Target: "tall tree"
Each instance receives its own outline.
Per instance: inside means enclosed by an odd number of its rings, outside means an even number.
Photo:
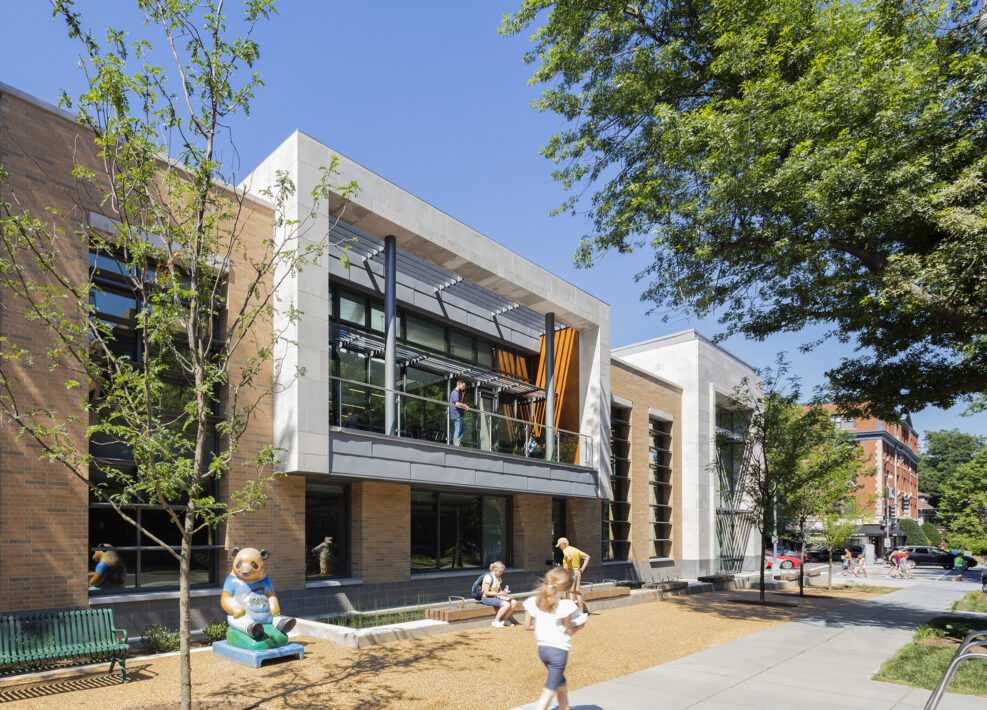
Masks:
[[[851,497],[844,500],[843,504],[826,511],[819,517],[820,527],[816,535],[821,543],[827,547],[828,553],[828,588],[832,588],[833,568],[833,551],[842,549],[849,543],[864,517],[861,507],[856,498]]]
[[[518,12],[503,19],[501,33],[514,34],[536,26],[526,61],[537,65],[531,82],[547,85],[535,106],[561,115],[570,125],[549,140],[542,152],[559,166],[554,176],[573,194],[562,210],[582,209],[584,192],[595,189],[587,206],[594,226],[578,248],[577,263],[589,265],[607,251],[647,250],[651,262],[638,276],[647,284],[642,297],[665,309],[687,308],[701,316],[718,311],[725,334],[741,333],[756,339],[821,323],[843,342],[855,341],[861,352],[830,370],[834,399],[849,408],[856,404],[885,418],[894,418],[901,408],[945,407],[987,391],[987,99],[987,50],[975,27],[970,1],[892,2],[885,0],[674,0],[627,2],[524,0]]]
[[[171,70],[155,65],[148,41],[130,41],[123,29],[107,29],[104,40],[89,33],[70,0],[53,0],[54,12],[81,43],[89,87],[77,102],[81,145],[73,175],[50,175],[51,184],[76,186],[78,201],[71,214],[36,215],[6,183],[0,194],[2,229],[0,276],[8,318],[15,311],[47,335],[47,343],[34,349],[17,338],[0,338],[0,411],[51,460],[87,486],[93,499],[109,506],[170,555],[178,571],[181,644],[181,707],[191,708],[190,585],[194,538],[262,505],[276,469],[277,452],[271,444],[244,447],[242,439],[263,400],[274,388],[272,356],[283,340],[281,327],[295,316],[292,304],[278,302],[278,286],[286,277],[324,255],[330,235],[309,233],[307,221],[288,220],[283,209],[295,186],[282,174],[268,194],[274,217],[249,236],[247,226],[250,202],[218,155],[230,122],[247,111],[260,81],[255,27],[274,11],[273,0],[246,0],[232,31],[221,0],[136,0],[137,7],[166,44]],[[25,391],[23,377],[42,365],[51,381],[77,396],[69,409]],[[332,191],[347,197],[356,186],[331,187],[332,164],[311,197],[316,204]],[[150,526],[134,511],[150,504],[165,512],[165,524]],[[106,317],[105,302],[125,303],[118,317]],[[104,221],[79,219],[91,209],[104,215]]]
[[[987,448],[980,451],[972,460],[958,467],[953,476],[944,484],[938,513],[941,521],[947,531],[946,541],[953,548],[972,549],[976,552],[987,550]]]
[[[924,436],[924,445],[918,468],[920,490],[930,495],[930,503],[934,506],[938,506],[944,485],[954,474],[960,466],[970,461],[987,443],[987,437],[964,433],[955,428],[950,430],[939,430],[926,432]]]

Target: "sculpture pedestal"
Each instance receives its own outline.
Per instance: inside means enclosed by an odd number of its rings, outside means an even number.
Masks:
[[[212,644],[213,653],[218,656],[256,668],[261,666],[263,661],[278,658],[297,655],[299,659],[304,658],[304,648],[298,643],[288,643],[274,648],[254,649],[239,648],[224,641],[219,641]]]

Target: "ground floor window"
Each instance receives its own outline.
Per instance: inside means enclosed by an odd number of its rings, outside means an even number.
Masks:
[[[306,576],[312,578],[349,577],[349,518],[348,491],[346,486],[310,481],[306,481],[306,515],[305,520]]]
[[[411,491],[411,572],[420,572],[455,569],[484,568],[494,561],[499,560],[510,566],[510,506],[508,497]]]
[[[166,589],[179,587],[179,564],[174,556],[121,517],[108,503],[90,503],[89,522],[89,577],[91,593]],[[223,546],[214,544],[214,530],[204,529],[194,535],[190,572],[190,584],[194,586],[212,585],[216,583],[217,556]],[[181,544],[180,533],[165,510],[158,506],[143,505],[125,508],[125,512],[155,537],[178,549]],[[183,510],[182,506],[173,506],[180,516]]]

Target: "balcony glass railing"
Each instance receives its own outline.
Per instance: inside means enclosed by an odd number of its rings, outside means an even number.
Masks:
[[[591,467],[595,466],[594,442],[589,436],[559,428],[549,429],[555,450],[549,455],[544,424],[484,410],[471,405],[464,413],[464,434],[458,446],[466,448],[513,456]],[[453,445],[454,426],[450,416],[450,407],[447,402],[391,389],[390,394],[395,397],[395,436]],[[384,433],[385,397],[389,391],[384,387],[333,376],[329,380],[337,410],[330,419],[345,428]]]

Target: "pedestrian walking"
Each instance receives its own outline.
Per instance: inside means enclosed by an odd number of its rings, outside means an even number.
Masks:
[[[547,710],[553,695],[557,695],[559,710],[568,710],[567,684],[564,674],[572,644],[572,637],[581,624],[585,622],[586,614],[573,618],[578,611],[574,602],[563,597],[572,586],[572,575],[567,569],[553,568],[547,572],[533,596],[525,601],[525,629],[535,632],[539,658],[548,672],[545,684],[535,706],[535,710]]]
[[[585,613],[584,600],[580,590],[582,574],[585,570],[591,558],[588,554],[570,545],[568,539],[564,537],[560,537],[557,542],[556,547],[562,551],[563,557],[562,567],[570,572],[572,576],[571,588],[569,594],[569,598],[578,602],[580,612]]]
[[[856,561],[855,572],[856,576],[861,576],[865,578],[867,577],[865,554],[863,552],[857,556]]]
[[[853,558],[853,556],[849,549],[850,548],[845,548],[844,552],[841,558],[842,562],[841,576],[845,578],[848,574],[852,575],[851,565]]]
[[[961,581],[966,568],[966,562],[962,554],[956,551],[953,563],[954,571],[954,581]]]
[[[909,562],[907,549],[902,549],[899,558],[899,565],[900,577],[912,579],[912,568],[914,567],[914,563]]]

